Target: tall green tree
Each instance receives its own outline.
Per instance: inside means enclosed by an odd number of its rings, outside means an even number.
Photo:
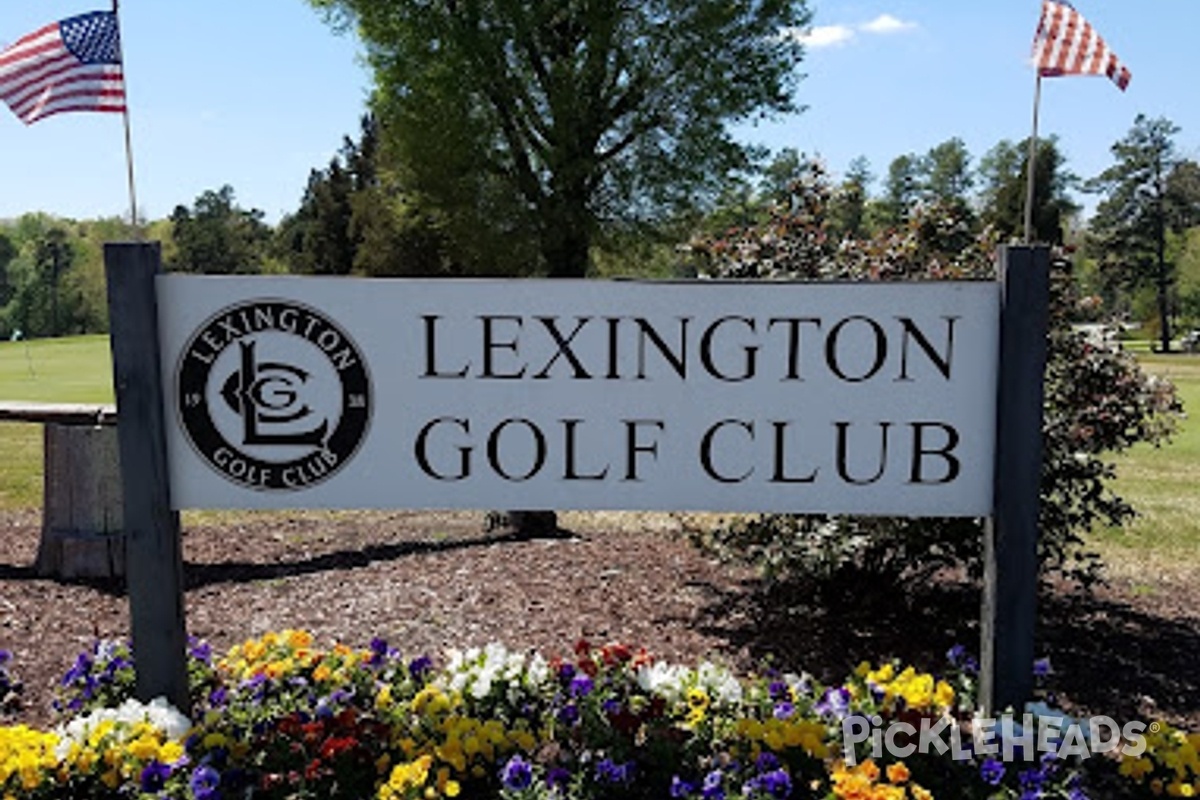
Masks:
[[[378,125],[372,115],[363,116],[358,140],[346,136],[342,147],[325,169],[312,171],[298,211],[282,219],[276,234],[276,252],[292,272],[307,274],[354,274],[374,276],[427,276],[461,272],[447,246],[435,215],[423,213],[399,181],[396,172],[380,164]]]
[[[1002,240],[1015,240],[1023,236],[1028,170],[1028,139],[1015,144],[1009,140],[1002,140],[984,155],[979,164],[981,216],[984,223],[993,227]],[[1071,199],[1067,191],[1076,183],[1076,177],[1067,170],[1065,159],[1059,149],[1056,136],[1038,140],[1035,161],[1035,184],[1032,221],[1035,241],[1051,244],[1062,244],[1067,219],[1080,209]]]
[[[15,288],[8,272],[10,263],[18,256],[18,249],[9,236],[0,231],[0,310],[10,301]]]
[[[27,337],[56,336],[66,333],[80,333],[94,329],[89,325],[88,304],[80,278],[79,262],[80,251],[79,230],[82,226],[39,214],[23,216],[17,223],[14,237],[19,244],[6,269],[9,299],[0,316],[0,325],[6,336],[18,329]]]
[[[58,337],[61,332],[60,293],[63,275],[73,266],[74,254],[68,240],[67,232],[60,227],[53,227],[35,245],[35,262],[37,270],[42,276],[42,282],[48,287],[50,307],[49,330],[50,336]]]
[[[542,271],[554,276],[582,276],[587,272],[590,246],[602,221],[653,218],[718,187],[725,176],[748,163],[751,152],[733,138],[728,124],[798,109],[792,97],[803,46],[793,33],[811,19],[804,0],[456,0],[308,0],[338,24],[358,30],[376,80],[372,106],[380,120],[390,159],[406,171],[401,181],[443,218],[455,240],[492,230],[498,246],[535,246]]]
[[[346,275],[352,272],[359,242],[353,232],[354,196],[374,186],[377,171],[375,162],[377,127],[369,115],[361,119],[361,135],[357,142],[345,136],[342,147],[326,168],[312,170],[298,210],[281,221],[276,236],[281,255],[293,272],[305,274],[323,274]]]
[[[840,237],[859,238],[865,235],[867,229],[866,218],[869,196],[869,187],[874,180],[868,160],[862,155],[852,160],[841,183],[831,197],[829,214],[831,230]]]
[[[257,273],[262,270],[271,236],[270,228],[263,222],[264,213],[257,209],[244,209],[237,205],[233,188],[226,184],[217,190],[207,190],[197,197],[193,207],[177,206],[171,216],[176,251],[166,268],[177,271],[212,274],[236,274]]]
[[[950,205],[964,211],[968,206],[969,194],[974,182],[974,175],[971,165],[971,156],[961,138],[954,137],[931,148],[920,162],[921,182],[921,194],[925,200],[945,205]]]
[[[1200,224],[1200,164],[1192,160],[1180,160],[1173,168],[1167,179],[1166,190],[1166,209],[1169,217],[1167,226],[1175,232],[1181,232]]]
[[[884,227],[895,227],[904,224],[920,195],[922,182],[921,177],[922,167],[920,158],[911,153],[898,156],[890,162],[887,174],[884,179],[883,195],[876,207],[878,225]]]
[[[1189,213],[1178,205],[1187,202],[1168,190],[1170,178],[1182,161],[1175,148],[1174,138],[1180,128],[1164,117],[1152,118],[1139,114],[1127,135],[1112,146],[1111,151],[1117,162],[1090,182],[1089,187],[1106,195],[1099,204],[1091,225],[1091,244],[1102,268],[1113,272],[1121,284],[1134,289],[1152,282],[1154,288],[1158,315],[1160,346],[1164,353],[1169,351],[1171,340],[1171,294],[1175,281],[1174,268],[1167,258],[1167,232],[1179,232]]]

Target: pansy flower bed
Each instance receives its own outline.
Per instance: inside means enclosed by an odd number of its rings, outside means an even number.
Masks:
[[[1151,727],[1137,755],[1089,753],[1025,737],[1017,746],[978,735],[974,713],[974,663],[960,647],[952,651],[946,669],[938,676],[895,663],[863,664],[839,684],[823,686],[805,673],[774,669],[740,677],[717,664],[680,665],[663,662],[641,648],[580,642],[556,657],[514,651],[497,644],[450,654],[442,661],[400,652],[377,638],[363,647],[319,645],[304,631],[284,631],[245,641],[218,659],[203,641],[190,644],[191,717],[158,700],[145,705],[133,699],[134,664],[128,645],[104,641],[81,655],[64,676],[56,706],[62,723],[44,732],[19,725],[0,727],[0,799],[31,798],[316,798],[570,800],[641,798],[883,800],[1188,796],[1200,791],[1199,737],[1162,726]]]

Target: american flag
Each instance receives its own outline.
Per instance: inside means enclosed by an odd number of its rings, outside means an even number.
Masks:
[[[1067,75],[1106,75],[1124,92],[1131,79],[1131,72],[1124,67],[1095,30],[1069,3],[1044,0],[1041,18],[1033,44],[1033,60],[1041,76],[1052,77]]]
[[[0,96],[26,125],[57,113],[78,111],[125,112],[125,94],[117,17],[114,12],[98,11],[69,18],[48,25],[21,38],[0,53]]]

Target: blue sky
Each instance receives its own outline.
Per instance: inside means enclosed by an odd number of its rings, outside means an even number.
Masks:
[[[161,218],[207,189],[232,184],[241,205],[263,209],[271,222],[297,206],[310,169],[326,165],[346,134],[355,134],[370,84],[352,37],[335,36],[303,0],[123,0],[121,12],[139,204],[144,217]],[[799,115],[738,129],[739,136],[777,148],[788,146],[823,157],[836,176],[858,155],[866,155],[876,175],[884,174],[891,159],[905,152],[922,153],[950,136],[961,136],[976,159],[1001,139],[1019,140],[1030,133],[1034,81],[1028,53],[1040,10],[1040,0],[828,0],[811,4],[816,13],[797,99],[809,108]],[[1176,140],[1183,155],[1200,160],[1200,71],[1196,56],[1200,9],[1198,0],[1077,0],[1076,5],[1134,74],[1124,94],[1105,78],[1071,77],[1044,81],[1040,131],[1059,135],[1071,171],[1088,178],[1111,164],[1110,145],[1128,131],[1137,113],[1168,117],[1183,129]],[[128,213],[122,123],[118,114],[65,114],[26,127],[0,106],[0,219],[36,209],[75,219]],[[4,0],[0,7],[0,47],[50,21],[106,6],[85,0]]]

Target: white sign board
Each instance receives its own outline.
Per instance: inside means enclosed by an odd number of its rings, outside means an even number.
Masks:
[[[175,508],[512,508],[819,512],[924,516],[971,516],[991,514],[1000,288],[992,283],[823,284],[775,283],[423,280],[165,275],[157,278],[172,501]]]

